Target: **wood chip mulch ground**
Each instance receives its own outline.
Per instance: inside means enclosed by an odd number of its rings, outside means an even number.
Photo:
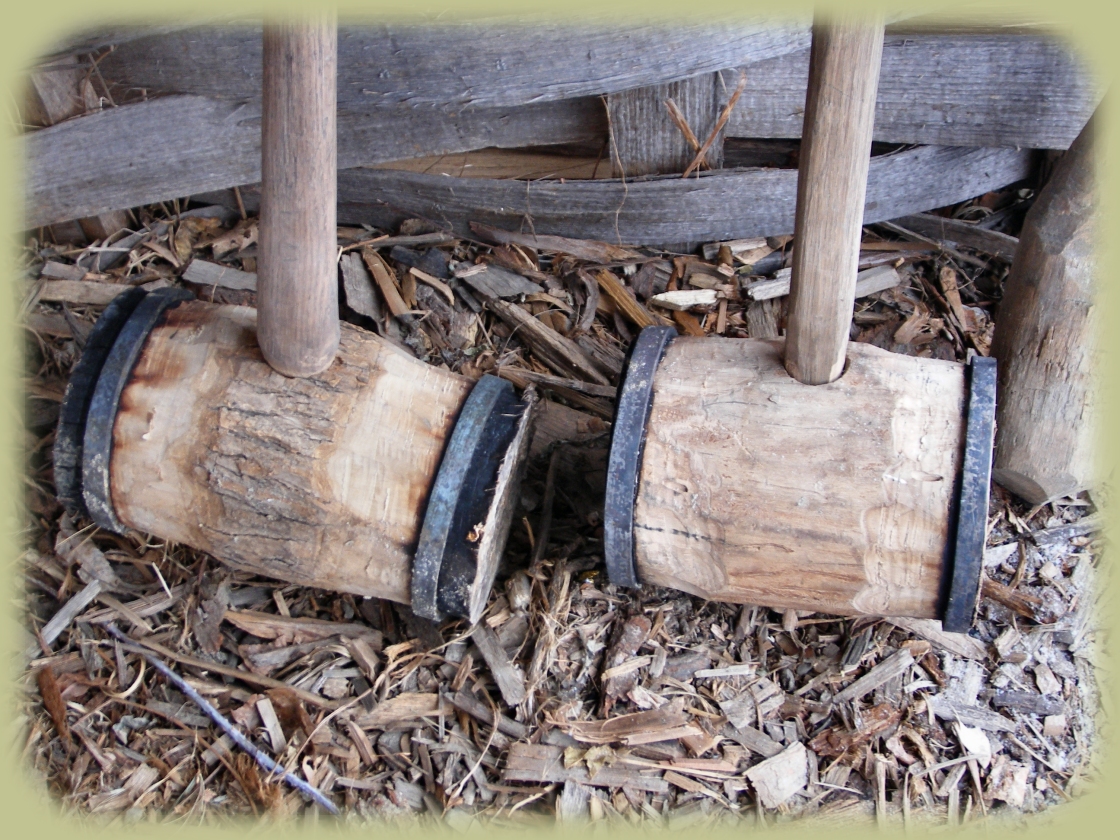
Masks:
[[[837,617],[708,602],[668,589],[620,590],[608,583],[601,558],[603,475],[615,386],[625,350],[644,323],[673,323],[682,333],[774,337],[782,327],[781,271],[788,261],[789,238],[711,245],[697,257],[561,240],[537,251],[518,236],[480,229],[478,242],[451,238],[416,220],[393,232],[339,228],[344,318],[470,378],[490,371],[541,389],[551,409],[549,431],[539,433],[501,575],[480,625],[425,623],[401,605],[244,576],[195,551],[142,534],[112,535],[63,513],[52,486],[51,443],[66,380],[103,303],[124,285],[184,284],[208,301],[253,304],[256,220],[226,208],[182,204],[134,210],[132,229],[86,246],[33,239],[26,244],[26,488],[22,760],[66,813],[100,820],[198,822],[236,813],[290,817],[322,807],[259,765],[151,661],[165,664],[265,755],[318,791],[348,818],[507,825],[540,818],[679,826],[782,822],[802,817],[950,825],[1037,813],[1080,796],[1097,775],[1100,553],[1099,497],[1086,494],[1031,509],[994,487],[979,617],[971,634],[947,634],[933,621]],[[901,225],[867,227],[861,267],[897,272],[897,284],[857,300],[852,337],[898,352],[962,360],[971,352],[987,353],[1007,256],[923,237]],[[1024,187],[937,211],[994,233],[1014,233],[1032,193]]]

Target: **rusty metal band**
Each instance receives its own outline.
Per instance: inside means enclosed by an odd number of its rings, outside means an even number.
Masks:
[[[943,598],[942,627],[948,632],[967,632],[973,624],[979,597],[989,502],[994,438],[997,365],[994,358],[974,356],[968,367],[969,390],[964,451],[956,513],[955,529],[951,528],[952,563]]]
[[[475,526],[485,522],[500,464],[517,430],[518,421],[527,406],[518,399],[511,383],[495,376],[485,375],[478,381],[465,401],[447,445],[431,490],[412,567],[411,608],[415,614],[434,621],[450,616],[466,617],[469,613],[469,586],[474,581],[477,564],[477,535],[471,533]]]
[[[80,358],[74,367],[61,404],[53,451],[53,465],[54,481],[59,502],[72,514],[88,515],[82,495],[82,448],[86,420],[95,387],[102,369],[119,333],[137,306],[149,294],[143,288],[133,287],[120,294],[107,305],[87,337]]]
[[[634,514],[648,419],[652,405],[654,376],[670,342],[677,334],[673,327],[651,326],[643,329],[634,343],[619,391],[609,454],[604,516],[604,554],[610,582],[620,586],[635,587],[639,585],[634,550]]]
[[[118,519],[111,498],[110,472],[113,446],[113,432],[121,395],[129,380],[149,335],[167,310],[195,297],[187,289],[167,287],[149,293],[140,300],[120,329],[100,369],[89,404],[84,427],[81,457],[82,497],[89,516],[99,527],[121,534],[126,526]]]

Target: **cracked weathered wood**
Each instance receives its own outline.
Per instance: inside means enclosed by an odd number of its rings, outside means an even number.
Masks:
[[[808,25],[797,23],[781,27],[768,20],[742,18],[732,24],[718,22],[604,26],[546,22],[527,25],[494,19],[450,24],[340,26],[338,103],[342,111],[361,111],[389,105],[472,107],[504,107],[617,92],[751,63],[808,47]],[[239,100],[260,97],[261,27],[242,27],[201,27],[130,40],[100,62],[101,73],[112,83],[166,93],[192,93]]]
[[[972,146],[1002,145],[1029,148],[1067,148],[1088,120],[1105,87],[1095,78],[1072,44],[1055,35],[1036,29],[940,32],[889,26],[884,42],[873,135],[874,141]],[[795,138],[801,136],[809,61],[808,47],[773,59],[756,63],[747,68],[748,84],[731,117],[727,136],[761,138]]]
[[[797,170],[763,169],[722,170],[686,180],[677,175],[638,180],[531,182],[455,178],[402,172],[356,169],[339,173],[339,221],[346,223],[367,223],[389,229],[414,216],[432,219],[464,236],[472,236],[471,221],[509,230],[532,229],[538,234],[636,244],[693,243],[793,233]],[[1027,149],[918,147],[871,159],[863,223],[867,224],[958,202],[1028,177],[1032,157]]]
[[[254,309],[216,306],[190,301],[168,312],[165,321],[153,331],[122,397],[115,428],[111,475],[113,501],[120,518],[131,527],[204,550],[233,567],[301,584],[410,603],[411,557],[421,528],[424,505],[453,422],[471,386],[468,380],[419,362],[371,334],[344,324],[338,357],[326,371],[305,379],[290,379],[272,370],[262,359],[256,340]]]
[[[726,96],[721,96],[723,85],[720,73],[708,73],[668,83],[611,94],[606,98],[610,130],[610,157],[613,176],[630,177],[684,172],[698,152],[671,117],[665,100],[671,100],[679,109],[695,140],[702,145],[715,125]],[[708,168],[717,169],[722,168],[723,144],[720,135],[705,156]]]
[[[938,617],[946,540],[963,447],[965,391],[964,366],[955,363],[901,356],[858,342],[848,346],[849,366],[841,378],[827,385],[805,386],[790,377],[782,365],[782,341],[676,338],[657,369],[635,509],[635,558],[641,582],[672,587],[706,599],[830,613]]]
[[[24,138],[27,160],[25,224],[29,227],[256,182],[261,178],[260,102],[228,101],[191,95],[166,97],[114,108],[34,132]],[[395,107],[338,115],[338,161],[341,168],[490,147],[504,148],[597,140],[606,135],[605,111],[597,98],[579,98],[557,102],[498,109],[475,108],[453,113],[432,107]]]

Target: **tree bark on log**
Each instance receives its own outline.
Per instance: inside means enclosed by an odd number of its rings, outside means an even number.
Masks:
[[[1095,168],[1094,119],[1090,121],[1060,161],[1026,217],[1004,291],[991,351],[1000,364],[994,479],[1030,503],[1038,504],[1085,489],[1096,478],[1097,388],[1096,309],[1094,303],[1099,222],[1097,215],[1098,191]]]
[[[275,372],[260,356],[253,309],[187,302],[171,310],[150,335],[121,399],[114,429],[111,474],[111,496],[119,518],[131,527],[206,551],[233,567],[296,583],[409,603],[412,557],[421,530],[427,497],[460,407],[471,388],[469,380],[419,362],[371,334],[343,323],[337,359],[323,373],[295,380]]]

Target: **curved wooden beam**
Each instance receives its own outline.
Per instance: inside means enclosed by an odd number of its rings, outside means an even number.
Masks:
[[[625,182],[618,180],[532,182],[457,178],[387,170],[354,169],[339,173],[339,222],[367,223],[390,228],[409,217],[427,217],[462,236],[471,236],[468,224],[473,221],[503,228],[610,242],[666,246],[793,233],[797,183],[797,170],[765,169],[724,170],[689,179],[667,176]],[[863,223],[881,221],[958,202],[1026,178],[1031,170],[1030,150],[995,148],[917,147],[871,159]]]

